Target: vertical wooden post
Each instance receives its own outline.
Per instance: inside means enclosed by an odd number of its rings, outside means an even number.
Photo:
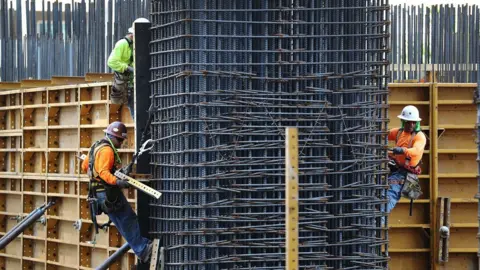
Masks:
[[[431,231],[430,252],[432,269],[434,270],[438,268],[437,258],[438,256],[435,251],[439,245],[438,232],[438,211],[437,207],[438,203],[438,88],[437,83],[431,83],[430,108],[430,189],[430,233]]]
[[[295,270],[299,269],[298,248],[298,211],[299,213],[298,204],[298,198],[299,194],[298,187],[298,128],[286,128],[286,166],[285,170],[286,196],[286,208],[285,212],[286,216],[286,270]]]

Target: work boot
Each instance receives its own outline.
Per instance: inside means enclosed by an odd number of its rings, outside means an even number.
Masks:
[[[140,258],[140,260],[141,262],[146,264],[150,260],[153,248],[153,244],[152,242],[148,242],[150,243],[148,244],[145,252],[144,253],[143,258]]]

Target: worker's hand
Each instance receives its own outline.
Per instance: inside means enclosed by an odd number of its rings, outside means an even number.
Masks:
[[[127,188],[131,187],[130,186],[130,185],[127,181],[117,178],[116,183],[118,187],[122,189]]]
[[[130,66],[128,66],[126,70],[128,73],[132,73],[133,75],[134,71],[134,68]]]
[[[131,167],[129,170],[129,166],[125,166],[123,167],[120,169],[119,169],[121,173],[126,174],[124,175],[129,175],[131,171]]]
[[[404,149],[401,147],[397,147],[393,148],[393,154],[404,154]]]

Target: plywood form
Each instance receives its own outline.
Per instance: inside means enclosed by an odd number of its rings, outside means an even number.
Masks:
[[[21,83],[2,83],[0,94],[0,235],[2,236],[17,224],[20,219],[48,200],[55,198],[58,204],[48,210],[45,216],[44,224],[38,223],[28,229],[4,250],[0,251],[0,269],[93,269],[124,243],[116,228],[112,226],[98,235],[96,245],[91,245],[93,227],[86,200],[88,188],[88,179],[85,174],[80,174],[80,161],[74,156],[87,152],[91,144],[104,136],[103,130],[112,121],[118,120],[125,122],[131,135],[120,152],[123,165],[128,164],[134,151],[134,125],[127,107],[111,104],[108,100],[112,77],[107,74],[92,74],[89,78],[58,77],[51,80],[26,80]],[[131,251],[111,269],[131,269],[135,258]],[[130,203],[135,207],[135,190],[125,190]],[[80,219],[83,225],[79,231],[74,229],[73,224]],[[98,217],[100,223],[106,223],[108,218],[104,215]],[[108,82],[89,82],[99,78]],[[57,85],[63,83],[73,83],[70,85]]]
[[[413,216],[409,216],[409,201],[402,199],[390,215],[389,222],[389,235],[390,241],[389,250],[391,258],[390,269],[478,269],[478,259],[476,255],[478,248],[476,237],[478,229],[478,200],[474,199],[477,189],[477,147],[476,142],[477,136],[475,129],[477,110],[474,104],[474,95],[477,84],[413,83],[398,84],[389,84],[390,98],[389,96],[391,127],[398,127],[400,123],[396,117],[405,105],[415,105],[420,110],[422,121],[422,128],[427,136],[427,145],[423,160],[422,173],[420,180],[424,194],[414,203]],[[438,263],[439,234],[439,204],[441,196],[451,198],[451,208],[450,212],[451,232],[449,243],[449,261],[445,263]]]

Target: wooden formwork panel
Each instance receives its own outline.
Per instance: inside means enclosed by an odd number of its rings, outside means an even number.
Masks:
[[[21,258],[22,254],[22,239],[18,238],[14,240],[2,250],[6,255],[7,253],[10,257],[14,257]],[[7,264],[7,268],[10,269],[9,267]]]
[[[449,262],[445,264],[439,264],[437,268],[437,269],[442,270],[449,270],[453,269],[458,270],[475,270],[479,269],[479,267],[478,258],[476,253],[454,253],[449,255]],[[451,267],[454,266],[454,268]]]
[[[453,173],[471,174],[476,175],[478,170],[476,166],[477,165],[476,160],[476,154],[472,154],[454,153],[443,154],[439,153],[438,156],[438,174],[455,174]]]
[[[389,249],[393,252],[403,250],[423,252],[429,249],[430,243],[428,229],[419,226],[415,227],[406,228],[408,227],[398,228],[391,228],[389,231],[389,238],[390,242]]]
[[[429,164],[427,169],[422,171],[420,181],[424,195],[414,203],[412,216],[409,215],[409,204],[404,198],[390,214],[389,222],[390,256],[390,269],[478,269],[478,243],[477,239],[478,227],[478,200],[474,199],[478,191],[477,135],[475,130],[477,115],[477,109],[474,99],[477,84],[409,83],[405,84],[390,84],[390,110],[391,128],[400,124],[396,117],[405,105],[414,105],[419,108],[422,120],[422,128],[427,136],[427,150],[422,161]],[[444,218],[449,218],[450,236],[448,240],[448,262],[439,262],[439,255],[440,236],[438,232]],[[449,201],[449,211],[440,210],[440,201],[444,198]],[[423,249],[421,244],[426,244]]]
[[[450,230],[451,237],[449,243],[449,247],[451,252],[464,252],[468,250],[476,253],[478,248],[478,241],[473,241],[476,237],[478,229],[476,228],[452,227]]]
[[[127,165],[131,160],[135,144],[134,139],[134,125],[127,107],[111,104],[109,100],[110,82],[96,83],[83,83],[85,79],[56,78],[56,84],[66,81],[70,83],[81,82],[82,84],[48,86],[46,81],[44,87],[18,89],[0,92],[0,237],[11,229],[26,215],[49,200],[55,198],[56,204],[48,210],[42,219],[29,228],[5,249],[0,251],[0,269],[94,269],[125,242],[113,225],[97,234],[95,246],[91,243],[93,236],[93,228],[86,199],[88,191],[88,178],[80,171],[81,163],[75,156],[87,153],[90,146],[105,135],[103,131],[111,121],[122,121],[128,125],[129,138],[119,152],[123,165]],[[131,251],[110,269],[130,269],[134,263],[135,255]],[[131,189],[124,191],[130,203],[135,207],[136,192]],[[97,217],[99,223],[105,223],[109,220],[105,214]],[[77,230],[72,224],[81,220],[82,226]]]
[[[41,105],[37,107],[32,107],[24,108],[23,111],[23,117],[24,115],[23,124],[23,129],[26,130],[38,129],[45,128],[49,122],[48,119],[49,115],[48,114],[46,105]]]
[[[81,124],[84,125],[107,126],[109,122],[108,115],[108,108],[109,108],[107,104],[84,104],[86,105],[81,105],[80,110],[81,120]]]
[[[23,269],[34,270],[38,270],[45,269],[45,263],[36,261],[30,261],[29,258],[25,257],[23,259]]]
[[[21,263],[22,263],[20,259],[8,258],[8,257],[4,259],[5,267],[4,269],[8,270],[11,269],[21,269]]]
[[[429,252],[400,252],[398,253],[391,253],[391,258],[390,265],[389,269],[394,270],[403,270],[407,269],[412,270],[423,270],[430,269],[429,258]]]
[[[402,224],[408,224],[406,225],[415,224],[430,224],[429,207],[429,203],[424,201],[416,201],[413,206],[412,211],[412,216],[409,215],[410,210],[410,206],[409,201],[402,198],[400,202],[396,206],[389,216],[389,225]]]
[[[478,226],[478,203],[471,201],[469,202],[452,203],[450,216],[451,222],[453,226]]]
[[[476,111],[477,113],[476,105],[472,104],[448,104],[444,105],[439,103],[438,110],[438,124],[440,128],[451,129],[456,129],[457,127],[462,125],[467,126],[470,130],[474,129],[476,121]]]
[[[24,238],[23,241],[23,256],[32,259],[38,259],[40,260],[46,257],[46,250],[45,241],[43,240]]]

